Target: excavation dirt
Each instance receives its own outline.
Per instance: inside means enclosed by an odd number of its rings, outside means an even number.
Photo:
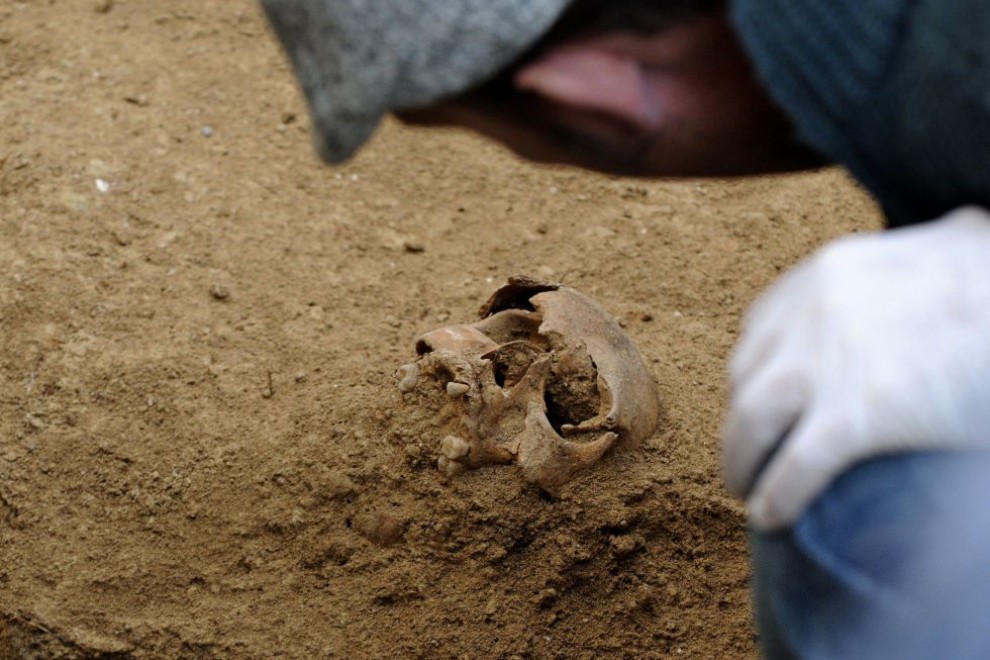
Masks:
[[[389,122],[357,160],[340,170],[320,166],[309,147],[307,118],[287,65],[250,0],[2,0],[0,15],[0,658],[755,658],[743,508],[725,493],[719,474],[719,430],[726,404],[726,363],[746,307],[785,269],[835,235],[877,227],[880,218],[869,200],[839,172],[744,182],[647,182],[530,166],[495,147],[462,133],[410,131]],[[661,428],[639,450],[613,453],[549,498],[524,481],[514,466],[487,467],[448,479],[436,469],[439,446],[430,411],[412,406],[396,387],[396,369],[415,359],[414,338],[443,324],[471,320],[492,291],[514,272],[566,283],[599,301],[620,321],[645,357],[663,399]]]

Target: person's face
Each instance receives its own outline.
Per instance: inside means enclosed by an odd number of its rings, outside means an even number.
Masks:
[[[499,141],[523,157],[538,162],[563,163],[614,174],[646,176],[730,176],[803,169],[821,162],[795,142],[789,123],[766,96],[719,9],[635,32],[621,26],[554,36],[497,79],[477,89],[431,108],[399,114],[402,119],[415,124],[463,126]]]

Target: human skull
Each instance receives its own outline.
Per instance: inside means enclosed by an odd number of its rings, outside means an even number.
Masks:
[[[515,275],[482,306],[479,323],[444,326],[416,339],[417,362],[399,368],[399,390],[412,394],[426,388],[440,395],[423,399],[436,408],[437,418],[452,419],[452,432],[441,440],[437,466],[450,477],[472,467],[517,462],[527,480],[553,493],[579,470],[594,463],[614,446],[635,447],[652,434],[659,420],[660,404],[653,379],[631,340],[601,306],[572,288]]]

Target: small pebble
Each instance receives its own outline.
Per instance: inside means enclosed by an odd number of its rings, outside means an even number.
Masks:
[[[414,240],[407,240],[403,242],[403,247],[406,252],[413,253],[423,253],[426,249],[425,245],[421,242]]]
[[[221,301],[229,299],[230,295],[229,290],[225,287],[221,285],[217,284],[213,284],[210,288],[210,293],[213,298]]]
[[[405,531],[406,523],[403,519],[389,513],[379,512],[370,512],[359,516],[354,521],[354,529],[363,537],[375,545],[381,547],[387,547],[401,541]]]
[[[611,551],[616,558],[623,558],[635,552],[639,547],[639,543],[638,538],[628,535],[620,535],[612,538],[609,545]]]
[[[210,138],[214,133],[214,128],[210,126],[204,126],[201,130],[201,134],[206,138]]]

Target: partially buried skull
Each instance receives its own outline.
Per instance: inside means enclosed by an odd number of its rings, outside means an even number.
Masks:
[[[614,446],[636,447],[656,430],[660,407],[655,385],[638,351],[619,325],[595,302],[572,288],[517,276],[495,292],[481,310],[480,322],[442,327],[420,336],[416,342],[417,362],[399,368],[399,388],[403,393],[440,392],[437,396],[424,396],[421,400],[434,407],[436,419],[447,419],[450,433],[440,441],[438,467],[449,476],[488,464],[518,463],[526,479],[553,493],[579,470],[594,463]]]

